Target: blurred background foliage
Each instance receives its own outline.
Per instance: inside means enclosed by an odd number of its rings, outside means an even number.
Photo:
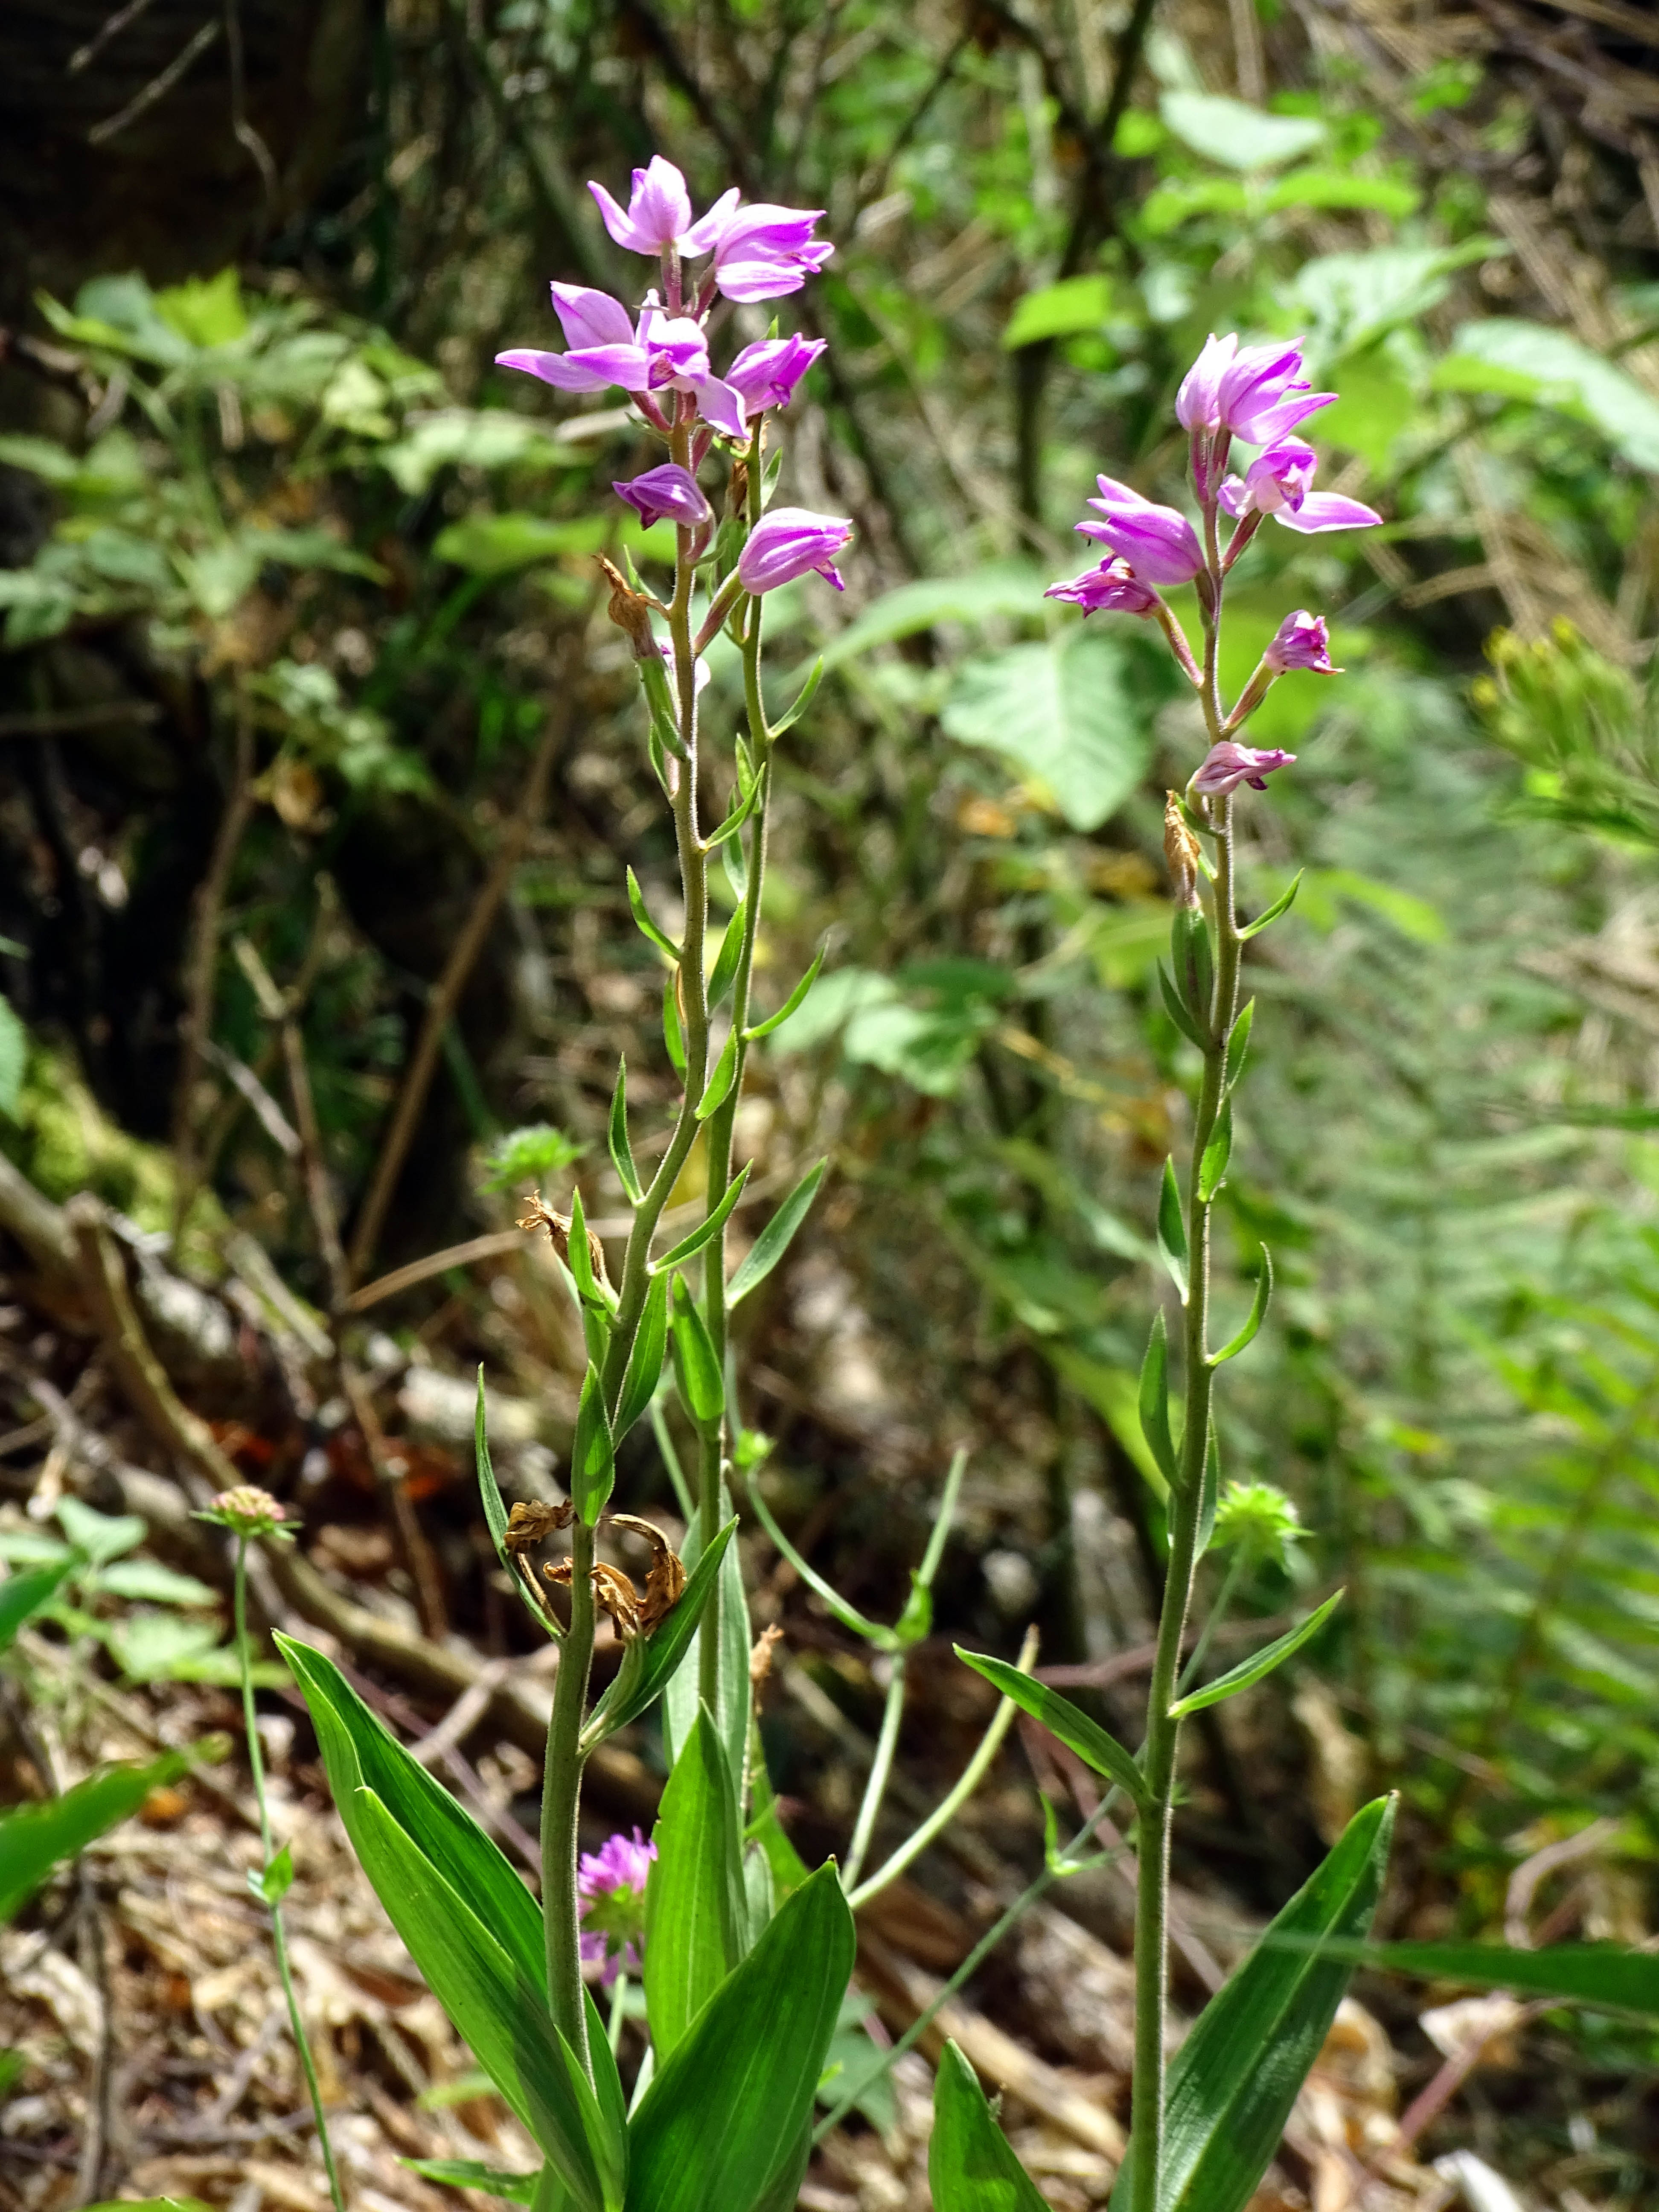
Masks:
[[[1141,1639],[1159,1552],[1158,1480],[1133,1413],[1157,1171],[1182,1139],[1190,1060],[1152,978],[1168,926],[1158,825],[1202,740],[1158,651],[1135,629],[1044,607],[1042,583],[1085,565],[1069,530],[1097,469],[1176,495],[1175,386],[1209,330],[1309,334],[1328,484],[1378,505],[1388,527],[1350,540],[1261,534],[1232,620],[1237,684],[1285,606],[1328,611],[1341,679],[1286,678],[1255,726],[1299,761],[1247,809],[1249,902],[1306,871],[1292,918],[1252,951],[1258,1054],[1227,1188],[1240,1312],[1265,1241],[1279,1272],[1274,1314],[1224,1406],[1227,1474],[1290,1491],[1306,1540],[1251,1569],[1243,1601],[1265,1617],[1343,1581],[1351,1595],[1311,1671],[1199,1739],[1184,1870],[1260,1906],[1282,1899],[1372,1783],[1400,1785],[1411,1813],[1393,1893],[1400,1932],[1494,1931],[1517,1863],[1605,1817],[1609,1840],[1548,1892],[1560,1926],[1639,1940],[1653,1929],[1659,1761],[1659,913],[1652,647],[1659,583],[1659,43],[1646,9],[1609,0],[1485,0],[1465,14],[1401,0],[338,0],[296,14],[252,0],[220,18],[159,0],[76,68],[103,8],[16,11],[13,208],[0,436],[0,1145],[56,1197],[89,1181],[151,1231],[190,1224],[198,1266],[240,1229],[319,1307],[331,1296],[284,1113],[263,973],[298,1007],[328,1162],[359,1279],[508,1224],[524,1174],[564,1192],[578,1146],[590,1217],[617,1210],[599,1139],[618,1051],[638,1113],[671,1097],[654,955],[628,920],[624,861],[667,919],[673,870],[625,654],[595,590],[595,551],[665,552],[621,520],[608,488],[652,452],[622,408],[566,404],[489,365],[501,346],[550,342],[549,277],[629,284],[581,185],[665,151],[694,187],[826,207],[836,258],[789,312],[831,348],[785,422],[787,495],[858,523],[845,602],[792,586],[769,625],[780,695],[822,651],[826,680],[786,752],[759,986],[778,1003],[822,942],[825,977],[761,1057],[740,1135],[767,1191],[830,1149],[826,1194],[748,1327],[749,1416],[777,1441],[764,1480],[792,1534],[860,1607],[890,1606],[951,1449],[970,1445],[969,1513],[941,1583],[941,1620],[1006,1644],[1035,1610],[1050,1662],[1087,1668]],[[386,1362],[495,1373],[568,1417],[576,1344],[517,1261],[500,1258],[376,1306]],[[1515,2124],[1554,2157],[1573,2109],[1636,2110],[1641,2047],[1612,2027],[1563,2036]],[[384,1224],[364,1212],[388,1117],[424,1022],[436,1068]],[[877,1692],[820,1621],[824,1684],[866,1721]],[[771,1722],[779,1787],[810,1796],[811,1760]],[[710,727],[734,721],[738,677],[715,654]],[[627,1474],[635,1501],[671,1493],[647,1443]],[[431,1508],[464,1533],[461,1483]]]

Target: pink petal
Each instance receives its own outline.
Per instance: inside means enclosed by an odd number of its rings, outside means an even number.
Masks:
[[[700,256],[716,246],[730,222],[740,198],[739,189],[733,187],[720,196],[702,217],[682,234],[678,242],[681,252],[688,258]]]
[[[1297,508],[1283,507],[1276,511],[1273,518],[1282,526],[1304,534],[1312,534],[1327,531],[1379,526],[1383,520],[1378,513],[1360,502],[1337,495],[1310,493],[1304,497]]]
[[[495,356],[496,364],[532,374],[561,390],[580,394],[607,389],[617,380],[573,362],[564,356],[528,349],[507,351]]]
[[[630,251],[649,253],[656,249],[647,242],[640,228],[605,186],[591,179],[588,187],[599,207],[605,226],[613,240]]]
[[[552,301],[569,347],[584,348],[611,344],[629,344],[635,342],[635,331],[625,308],[611,295],[595,289],[555,283],[550,287]]]

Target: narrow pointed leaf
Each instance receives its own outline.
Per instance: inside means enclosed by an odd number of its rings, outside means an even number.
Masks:
[[[624,1686],[620,1674],[594,1708],[585,1733],[595,1743],[641,1716],[653,1704],[685,1660],[704,1610],[714,1592],[721,1562],[737,1526],[735,1517],[726,1522],[690,1572],[685,1589],[672,1613],[641,1641],[642,1663],[633,1679]]]
[[[1142,1433],[1165,1480],[1173,1486],[1177,1480],[1178,1466],[1170,1429],[1169,1408],[1167,1335],[1164,1313],[1160,1308],[1155,1315],[1139,1376],[1138,1408]]]
[[[1243,2212],[1278,2146],[1300,2086],[1322,2046],[1353,1969],[1346,1953],[1369,1933],[1383,1878],[1393,1820],[1393,1800],[1382,1798],[1362,1808],[1311,1879],[1276,1917],[1255,1948],[1211,2000],[1172,2063],[1168,2087],[1164,2166],[1157,2212]],[[1132,2154],[1120,2170],[1109,2212],[1127,2212],[1133,2200]]]
[[[11,1575],[0,1587],[0,1654],[8,1650],[24,1625],[49,1601],[76,1564],[72,1556],[33,1571]]]
[[[794,702],[772,729],[771,734],[775,739],[787,733],[798,722],[813,697],[823,674],[824,662],[821,654],[815,662]]]
[[[832,1864],[826,1865],[787,1899],[750,1954],[723,1984],[653,2078],[631,2122],[628,2212],[757,2212],[795,2157],[854,1961],[854,1925]]]
[[[681,957],[680,949],[652,918],[646,905],[643,891],[631,866],[626,872],[627,894],[631,912],[636,926],[650,942],[677,966]]]
[[[659,1274],[650,1281],[627,1367],[612,1426],[613,1444],[618,1444],[649,1406],[661,1380],[667,1342],[669,1283],[666,1275]]]
[[[727,1307],[730,1311],[763,1282],[779,1264],[813,1202],[827,1170],[828,1158],[818,1161],[787,1194],[734,1273],[727,1286]]]
[[[665,988],[663,1006],[663,1026],[665,1046],[672,1066],[682,1079],[685,1077],[687,1064],[684,1034],[681,1023],[678,992],[678,974],[667,977]]]
[[[702,2008],[744,1955],[746,1924],[736,1789],[717,1730],[706,1706],[700,1706],[697,1720],[668,1778],[653,1836],[658,1850],[646,1890],[643,1978],[652,2042],[659,2064],[669,2057]]]
[[[489,2167],[478,2160],[403,2158],[398,2162],[424,2179],[456,2188],[473,2189],[503,2200],[527,2207],[533,2204],[540,2177],[536,2173],[516,2174]]]
[[[443,1878],[369,1788],[359,1787],[349,1826],[366,1871],[404,1944],[464,2039],[585,2212],[611,2212],[622,2203],[624,2177],[604,2172],[599,2150],[605,2134],[592,2087],[549,2015],[539,1983],[528,1982],[467,1899]]]
[[[598,1367],[590,1360],[581,1389],[570,1456],[569,1488],[571,1498],[586,1526],[594,1526],[615,1482],[614,1443]]]
[[[696,1119],[700,1122],[707,1121],[723,1103],[731,1090],[736,1076],[740,1039],[738,1031],[734,1028],[729,1030],[720,1054],[696,1109]]]
[[[1214,981],[1213,958],[1207,925],[1201,911],[1184,906],[1178,908],[1172,925],[1171,960],[1176,989],[1197,1025],[1203,1029],[1210,1024]]]
[[[663,1274],[690,1260],[718,1236],[741,1199],[752,1164],[746,1164],[727,1188],[717,1206],[688,1236],[651,1264],[653,1274]]]
[[[754,812],[757,796],[757,791],[752,790],[747,797],[739,796],[723,821],[704,841],[705,850],[711,850],[736,839],[737,834]]]
[[[744,1775],[750,1740],[751,1692],[748,1670],[752,1643],[739,1551],[735,1539],[723,1549],[708,1601],[684,1660],[665,1686],[661,1705],[662,1744],[671,1770],[695,1727],[702,1705],[699,1688],[699,1655],[702,1637],[713,1634],[718,1644],[717,1692],[714,1718],[733,1778]],[[693,1573],[701,1564],[702,1552],[695,1526],[688,1533],[682,1557]],[[730,1500],[722,1485],[721,1508],[729,1510]]]
[[[1212,1200],[1224,1176],[1231,1153],[1232,1140],[1232,1118],[1231,1101],[1224,1098],[1210,1139],[1201,1156],[1198,1180],[1198,1193],[1200,1201],[1206,1203]]]
[[[1194,1555],[1201,1558],[1208,1549],[1212,1539],[1220,1483],[1220,1462],[1218,1439],[1213,1410],[1210,1413]]]
[[[1128,1751],[1062,1695],[1008,1662],[955,1646],[957,1656],[1046,1728],[1094,1771],[1121,1786],[1138,1807],[1146,1807],[1146,1784],[1139,1768]]]
[[[1271,1256],[1264,1244],[1261,1249],[1261,1265],[1250,1310],[1241,1329],[1210,1358],[1212,1365],[1217,1365],[1237,1356],[1248,1347],[1260,1330],[1268,1309],[1273,1282]]]
[[[608,1315],[611,1304],[599,1282],[594,1268],[580,1186],[572,1190],[570,1225],[568,1241],[568,1266],[581,1305],[592,1311]]]
[[[1297,1626],[1217,1680],[1178,1701],[1170,1710],[1177,1718],[1219,1703],[1247,1689],[1269,1674],[1319,1632],[1340,1602],[1344,1594],[1340,1589]]]
[[[733,915],[728,922],[708,984],[708,1005],[711,1013],[721,1005],[731,988],[736,975],[744,935],[742,915]]]
[[[703,1320],[681,1275],[673,1279],[671,1349],[677,1388],[689,1416],[700,1426],[718,1419],[725,1407],[724,1381]]]
[[[1365,1947],[1364,1963],[1411,1975],[1566,2000],[1659,2019],[1659,1955],[1611,1942],[1561,1944],[1522,1950],[1501,1944],[1412,1942]]]
[[[1285,890],[1261,915],[1249,923],[1240,927],[1238,933],[1241,939],[1249,939],[1262,931],[1290,908],[1297,895],[1303,872],[1300,869]]]
[[[746,1038],[750,1041],[767,1036],[778,1028],[795,1012],[805,1001],[817,977],[826,956],[827,946],[820,946],[808,969],[781,1006],[773,1015],[749,1026],[745,1032]]]
[[[1167,1158],[1158,1199],[1158,1249],[1184,1305],[1188,1297],[1188,1246],[1178,1187],[1171,1161]]]
[[[125,1762],[103,1768],[54,1798],[0,1814],[0,1926],[9,1922],[63,1860],[74,1857],[89,1844],[137,1811],[152,1791],[173,1782],[190,1766],[190,1754],[174,1750],[145,1764]]]
[[[1183,1003],[1176,988],[1164,964],[1159,961],[1157,969],[1162,994],[1166,1011],[1179,1030],[1200,1051],[1208,1051],[1208,1040]]]
[[[1225,1075],[1226,1088],[1230,1091],[1240,1080],[1246,1065],[1255,1001],[1253,997],[1244,1006],[1237,1018],[1228,1039]]]
[[[518,1574],[506,1545],[508,1513],[495,1477],[487,1441],[483,1368],[479,1364],[475,1414],[475,1462],[483,1511],[499,1561],[526,1607],[545,1632],[550,1621],[536,1606]]]
[[[928,2156],[928,2179],[935,2212],[1047,2212],[1047,2200],[1040,2194],[997,2124],[973,2069],[954,2041],[950,2041],[940,2054],[934,2087],[934,2121]]]
[[[628,1130],[625,1086],[625,1059],[621,1057],[610,1111],[608,1140],[610,1154],[619,1179],[630,1202],[636,1206],[642,1197],[642,1188],[632,1153]]]

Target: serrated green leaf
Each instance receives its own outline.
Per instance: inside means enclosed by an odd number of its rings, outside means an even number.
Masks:
[[[928,2157],[928,2179],[935,2212],[1047,2212],[1047,2200],[1040,2194],[997,2124],[972,2069],[954,2041],[948,2041],[940,2055],[934,2086],[934,2122]]]
[[[1075,830],[1087,833],[1097,828],[1134,792],[1152,750],[1151,725],[1132,684],[1126,654],[1118,641],[1097,630],[1066,629],[1048,642],[1017,644],[997,653],[975,655],[960,665],[940,714],[942,727],[955,740],[993,751],[1012,764]]]
[[[734,1309],[772,1273],[784,1255],[815,1199],[827,1170],[828,1158],[816,1164],[786,1197],[747,1253],[729,1282],[726,1295],[728,1311]]]
[[[1281,1664],[1322,1629],[1345,1594],[1340,1589],[1298,1626],[1212,1682],[1178,1701],[1170,1709],[1173,1717],[1181,1717],[1219,1703],[1253,1686]]]
[[[1171,1433],[1169,1408],[1167,1328],[1162,1308],[1155,1313],[1139,1375],[1137,1403],[1141,1431],[1165,1481],[1173,1486],[1178,1478],[1178,1464]]]
[[[959,1659],[985,1677],[1004,1695],[1039,1722],[1094,1771],[1121,1787],[1139,1808],[1146,1809],[1146,1780],[1132,1754],[1068,1699],[1007,1662],[953,1646]]]
[[[827,946],[820,945],[807,971],[777,1012],[758,1023],[750,1024],[744,1033],[750,1042],[769,1035],[791,1018],[805,1001],[818,975],[826,957]]]
[[[822,1868],[787,1899],[748,1956],[723,1983],[653,2079],[633,2119],[627,2212],[752,2212],[775,2200],[780,2180],[789,2179],[854,1960],[854,1925],[832,1864]]]
[[[1157,1233],[1159,1251],[1184,1306],[1188,1297],[1188,1245],[1179,1189],[1171,1161],[1167,1157],[1160,1188]]]
[[[718,1732],[706,1706],[699,1706],[697,1719],[670,1774],[653,1837],[658,1855],[649,1871],[645,1903],[644,1984],[652,2040],[659,2063],[666,2059],[745,1951],[746,1917],[741,1858],[741,1827],[733,1780]]]
[[[1273,1281],[1271,1257],[1267,1246],[1259,1247],[1261,1254],[1261,1264],[1250,1310],[1239,1331],[1211,1357],[1211,1365],[1218,1365],[1237,1356],[1247,1348],[1259,1332],[1268,1310]]]

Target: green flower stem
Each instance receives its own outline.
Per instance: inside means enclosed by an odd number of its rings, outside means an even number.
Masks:
[[[848,1888],[848,1904],[854,1912],[896,1880],[949,1824],[972,1796],[988,1770],[1018,1711],[1012,1699],[1003,1698],[969,1763],[947,1796],[902,1845],[859,1888]],[[1035,1662],[1036,1647],[1034,1632],[1028,1636],[1018,1664],[1027,1672]]]
[[[571,1527],[570,1624],[562,1642],[548,1735],[541,1823],[543,1899],[549,1999],[552,2019],[592,2078],[580,1956],[580,1900],[577,1891],[578,1814],[582,1764],[579,1748],[594,1638],[595,1610],[591,1574],[594,1554],[594,1532],[578,1520]]]
[[[234,1615],[247,1750],[259,1822],[264,1872],[269,1873],[275,1856],[265,1790],[263,1756],[256,1723],[252,1666],[252,1649],[246,1623],[246,1557],[249,1537],[238,1532],[234,1574]],[[293,1980],[280,1901],[269,1903],[273,1951],[288,2009],[292,2033],[307,2084],[331,2198],[336,2212],[345,2212],[345,2201],[333,2153],[318,2077]]]
[[[1079,1870],[1070,1863],[1116,1805],[1121,1793],[1114,1787],[1101,1802],[1058,1859],[1049,1861],[986,1932],[902,2037],[882,2053],[880,2063],[870,2073],[861,2077],[858,2089],[834,2107],[813,2130],[812,2142],[817,2146],[842,2122],[874,2081],[882,2078],[921,2040],[941,2009],[968,1981],[1024,1912],[1070,1871]]]
[[[1149,1801],[1137,1824],[1138,1854],[1134,1954],[1136,1990],[1134,2069],[1131,2127],[1132,2189],[1129,2212],[1158,2212],[1163,2156],[1165,2090],[1164,2042],[1168,2005],[1168,1896],[1179,1723],[1172,1714],[1198,1553],[1198,1533],[1211,1425],[1213,1368],[1207,1349],[1211,1203],[1200,1197],[1200,1165],[1224,1103],[1227,1042],[1237,1013],[1242,945],[1236,921],[1231,801],[1224,796],[1212,804],[1216,856],[1213,906],[1215,983],[1190,1155],[1188,1205],[1188,1287],[1185,1312],[1185,1416],[1179,1477],[1170,1495],[1170,1553],[1149,1691],[1143,1766]],[[1205,535],[1213,600],[1205,612],[1206,647],[1201,696],[1212,742],[1222,732],[1218,673],[1222,585],[1216,508],[1205,507]]]
[[[900,1650],[890,1656],[891,1674],[871,1770],[842,1874],[842,1887],[849,1893],[855,1891],[884,1795],[896,1752],[904,1701],[907,1651]]]
[[[749,1048],[743,1033],[748,1023],[753,962],[764,883],[770,789],[772,740],[760,684],[763,598],[748,599],[743,645],[745,700],[750,746],[761,785],[750,838],[742,913],[727,924],[742,931],[732,986],[731,1019],[737,1038],[732,1079],[726,1097],[708,1120],[706,1209],[714,1211],[730,1187],[736,1114],[741,1097]],[[730,1419],[726,1413],[702,1426],[699,1433],[698,1520],[700,1549],[713,1544],[725,1512],[725,1466],[730,1433]],[[724,1227],[704,1249],[704,1319],[716,1360],[725,1372],[728,1333],[726,1279],[726,1239]],[[699,1694],[713,1713],[720,1711],[720,1626],[721,1594],[717,1585],[708,1601],[699,1635]],[[747,523],[751,532],[761,518],[763,418],[755,427],[747,465]]]

